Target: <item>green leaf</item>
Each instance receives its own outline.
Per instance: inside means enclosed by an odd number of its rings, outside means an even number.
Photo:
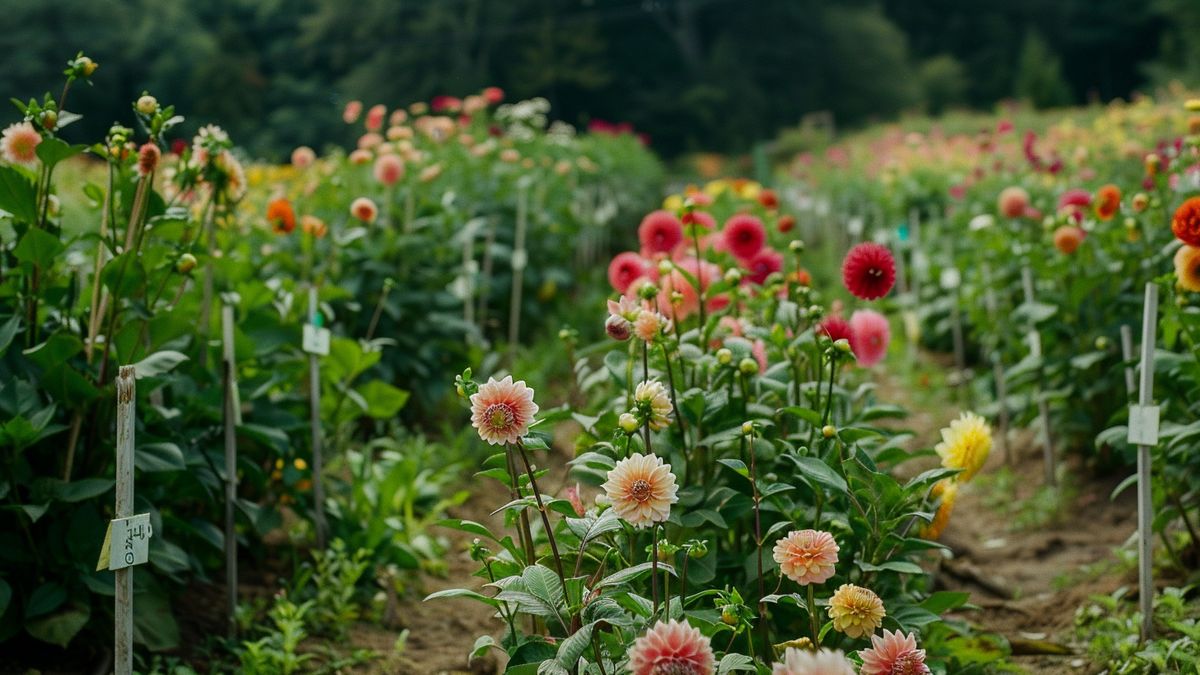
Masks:
[[[833,471],[825,462],[816,457],[791,455],[787,455],[797,466],[802,474],[811,481],[817,484],[834,490],[841,493],[848,493],[848,487],[844,479]]]
[[[26,231],[13,251],[14,256],[23,262],[27,262],[42,268],[47,268],[52,264],[56,256],[65,248],[57,236],[37,227],[31,227]]]
[[[501,649],[500,645],[498,645],[493,637],[489,635],[483,635],[476,639],[468,658],[468,665],[477,658],[484,656],[491,648]]]
[[[11,214],[16,221],[33,224],[37,219],[35,187],[24,175],[14,168],[6,166],[0,166],[0,209]]]
[[[20,315],[14,314],[2,325],[0,325],[0,356],[4,353],[10,345],[18,330],[20,325]]]
[[[42,140],[37,146],[35,151],[37,155],[47,167],[52,167],[64,160],[83,152],[88,147],[84,145],[70,145],[58,138],[50,137]]]
[[[177,648],[181,642],[180,631],[171,608],[171,604],[166,592],[162,590],[134,594],[134,641],[147,647],[150,651],[161,652]]]
[[[746,671],[753,672],[756,670],[753,660],[748,656],[735,653],[728,653],[723,657],[718,665],[718,675],[725,675],[730,672],[739,671]]]
[[[62,330],[52,335],[45,341],[24,351],[23,354],[35,363],[44,368],[48,369],[60,364],[83,351],[84,345],[78,336]]]
[[[409,397],[409,392],[400,389],[382,380],[373,380],[357,388],[359,393],[367,403],[366,415],[376,419],[388,419],[394,417],[405,405]]]
[[[0,617],[3,617],[7,610],[11,601],[12,593],[11,586],[2,578],[0,578]]]
[[[944,591],[937,591],[920,603],[920,607],[935,614],[941,614],[947,611],[955,609],[967,603],[971,594],[966,592]]]
[[[571,669],[575,667],[583,654],[590,644],[592,639],[593,624],[586,624],[578,629],[575,633],[561,642],[556,659],[557,664],[565,669]]]
[[[858,567],[864,571],[892,571],[903,574],[924,574],[924,570],[918,565],[909,561],[895,560],[886,562],[876,565],[860,560],[855,562]]]
[[[784,413],[801,418],[814,427],[819,427],[821,424],[821,414],[815,410],[808,408],[796,406],[783,408]]]
[[[533,565],[526,568],[522,574],[522,580],[530,594],[545,602],[552,607],[557,608],[562,605],[565,595],[561,581],[553,571],[541,565]]]
[[[597,583],[594,590],[610,586],[619,585],[631,581],[636,578],[651,571],[653,566],[653,562],[645,562],[616,572],[606,577]],[[670,565],[661,563],[657,566],[660,572],[665,571],[673,576],[676,576],[674,568]]]
[[[186,469],[186,465],[182,451],[177,444],[168,442],[157,442],[138,445],[135,451],[135,465],[138,470],[145,472],[181,471]]]
[[[62,501],[70,503],[78,502],[93,498],[106,493],[114,484],[113,479],[95,478],[87,478],[63,484],[57,491],[57,498]]]
[[[53,612],[63,605],[67,600],[67,591],[62,585],[55,582],[49,582],[41,585],[33,591],[25,607],[25,619],[31,619]]]
[[[119,255],[108,261],[101,273],[101,277],[104,284],[115,297],[122,298],[134,295],[143,287],[146,281],[146,273],[142,262],[137,256],[136,252],[131,251]]]
[[[469,598],[497,608],[500,606],[500,602],[493,598],[481,594],[473,590],[461,588],[452,588],[433,593],[425,597],[424,601],[448,598]]]
[[[58,612],[26,623],[26,631],[36,639],[65,648],[82,628],[87,624],[90,617],[90,609],[85,605],[73,604]]]
[[[137,379],[157,376],[170,371],[190,357],[177,351],[165,350],[154,353],[134,364]]]

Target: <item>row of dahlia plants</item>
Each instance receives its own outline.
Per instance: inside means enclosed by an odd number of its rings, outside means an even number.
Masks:
[[[635,220],[656,197],[662,167],[634,134],[582,134],[563,122],[548,122],[549,104],[542,99],[504,103],[504,91],[491,87],[464,98],[445,96],[392,108],[352,101],[345,105],[342,118],[359,135],[353,150],[332,147],[320,155],[307,145],[296,148],[287,167],[251,169],[248,175],[256,188],[244,205],[246,214],[278,235],[265,242],[267,271],[313,282],[351,335],[384,336],[397,348],[386,350],[379,368],[394,382],[404,382],[414,393],[413,419],[430,414],[448,393],[447,383],[458,364],[505,353],[493,345],[538,334],[578,290],[579,271],[594,268],[614,223]]]
[[[933,592],[919,562],[942,548],[935,540],[948,519],[959,483],[975,476],[991,448],[990,430],[980,417],[968,414],[948,428],[937,449],[907,450],[909,435],[881,422],[905,412],[876,399],[871,378],[890,342],[888,321],[868,304],[888,293],[896,275],[891,251],[874,243],[855,247],[842,263],[844,285],[860,307],[853,311],[816,288],[804,267],[804,244],[787,233],[794,224],[774,193],[748,181],[722,181],[667,199],[667,208],[647,214],[637,231],[640,250],[617,254],[608,271],[614,293],[605,322],[608,342],[577,363],[575,388],[587,402],[542,411],[529,384],[511,375],[477,384],[468,369],[455,382],[481,438],[499,451],[485,461],[479,476],[498,482],[508,501],[496,500],[503,526],[452,518],[445,524],[477,536],[469,550],[485,588],[442,590],[428,598],[467,597],[493,608],[503,636],[479,636],[471,655],[502,651],[510,673],[685,673],[772,672],[780,674],[973,672],[982,666],[957,663],[946,646],[964,626],[944,623],[940,615],[967,602],[967,593]],[[942,464],[921,472],[900,467],[926,456],[938,456]],[[573,458],[563,464],[554,440],[569,437]]]
[[[953,308],[960,312],[965,337],[964,364],[973,374],[973,395],[994,401],[980,411],[997,418],[1003,408],[1017,425],[1031,423],[1039,414],[1039,403],[1046,403],[1048,438],[1055,452],[1074,451],[1098,468],[1130,467],[1136,451],[1126,440],[1128,404],[1139,394],[1129,375],[1138,363],[1123,352],[1122,329],[1140,336],[1145,284],[1160,286],[1155,400],[1162,408],[1161,442],[1154,451],[1156,529],[1170,561],[1186,570],[1200,554],[1200,500],[1193,483],[1200,413],[1195,404],[1200,271],[1200,99],[1159,104],[1143,99],[1060,121],[1045,128],[1018,129],[1008,118],[985,120],[983,128],[968,134],[896,133],[828,153],[826,160],[796,166],[807,186],[864,205],[863,210],[876,215],[874,237],[894,242],[906,261],[908,304],[917,320],[912,338],[938,350],[951,351]],[[852,171],[868,153],[878,163],[874,173]],[[1039,333],[1040,353],[1031,348],[1029,335]],[[997,401],[1001,377],[1006,395]]]

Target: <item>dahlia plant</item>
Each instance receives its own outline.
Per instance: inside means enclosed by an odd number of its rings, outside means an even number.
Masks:
[[[480,475],[499,482],[510,499],[496,510],[505,517],[505,530],[455,519],[445,523],[478,536],[470,550],[486,583],[484,592],[448,588],[429,597],[470,597],[495,609],[504,637],[480,636],[472,655],[503,650],[510,672],[699,673],[770,669],[777,673],[850,672],[929,672],[918,638],[945,611],[965,603],[965,593],[929,593],[919,560],[940,545],[923,535],[939,513],[946,520],[953,502],[942,495],[976,473],[990,446],[990,436],[974,416],[946,433],[941,465],[901,482],[891,471],[908,460],[936,453],[905,449],[908,434],[877,425],[881,419],[904,417],[902,409],[876,402],[870,377],[891,339],[887,319],[863,306],[845,321],[846,307],[812,286],[802,243],[786,234],[791,228],[775,194],[750,181],[722,181],[669,198],[661,210],[648,214],[637,231],[641,250],[617,254],[608,270],[615,297],[598,317],[608,336],[600,366],[587,357],[577,362],[577,385],[590,402],[539,412],[532,389],[509,376],[477,384],[468,369],[456,381],[481,439],[502,449],[486,461]],[[866,244],[849,252],[842,266],[846,290],[864,304],[888,295],[896,272],[889,249]],[[561,467],[551,424],[570,429],[574,458]]]

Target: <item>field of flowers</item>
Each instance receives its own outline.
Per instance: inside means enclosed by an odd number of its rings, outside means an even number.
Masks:
[[[23,120],[4,128],[0,151],[0,672],[356,672],[692,675],[744,672],[784,675],[1034,672],[1188,672],[1200,663],[1197,598],[1200,402],[1200,103],[1135,103],[1069,115],[968,118],[969,131],[879,129],[790,162],[773,186],[733,177],[668,188],[663,165],[627,125],[596,122],[587,132],[553,121],[546,100],[509,101],[500,89],[405,104],[345,101],[341,116],[358,134],[354,148],[298,146],[285,167],[251,161],[219,126],[184,134],[186,113],[144,92],[103,138],[75,138],[71,93],[100,67],[83,54],[69,61],[61,94],[14,101]],[[1038,635],[990,620],[1012,608],[986,596],[1013,591],[985,571],[963,575],[954,523],[989,500],[1015,502],[1013,541],[1081,506],[1073,495],[1095,484],[1113,501],[1137,487],[1151,498],[1156,602],[1151,634],[1139,636],[1134,545],[1118,546],[1106,578],[1134,581],[1064,608],[1079,630]],[[1139,393],[1136,350],[1148,286],[1158,291],[1152,391]],[[1150,448],[1152,484],[1136,485],[1138,447]],[[1042,487],[1017,495],[1031,457]]]

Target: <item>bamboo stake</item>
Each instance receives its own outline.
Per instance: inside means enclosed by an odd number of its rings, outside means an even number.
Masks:
[[[238,414],[236,391],[236,366],[234,344],[234,307],[225,303],[222,307],[222,317],[224,392],[225,507],[224,523],[227,609],[227,633],[231,638],[236,632],[236,614],[238,593],[237,544],[235,525],[235,511],[237,487],[237,459],[236,426]]]
[[[322,432],[320,422],[320,399],[321,387],[318,354],[309,353],[310,395],[310,417],[312,448],[312,477],[314,504],[314,521],[316,532],[316,540],[319,550],[325,551],[326,545],[326,525],[324,509]],[[317,287],[313,284],[309,287],[308,302],[308,319],[310,324],[316,325],[318,313]]]
[[[136,375],[134,366],[127,365],[120,367],[116,383],[117,391],[115,516],[119,519],[134,516],[134,479]],[[114,622],[115,626],[115,652],[114,675],[132,675],[133,617],[133,566],[114,570],[115,584]]]
[[[1152,409],[1158,297],[1158,287],[1154,282],[1147,282],[1145,292],[1141,354],[1139,403],[1135,412],[1145,421],[1137,426],[1148,426],[1148,416],[1153,418],[1153,433],[1138,438],[1138,475],[1139,603],[1142,616],[1141,638],[1147,641],[1153,634],[1153,595],[1152,564],[1153,542],[1152,522],[1153,518],[1152,491],[1152,459],[1150,453],[1151,447],[1157,443],[1157,407]],[[1131,418],[1130,431],[1133,436],[1134,422]]]

